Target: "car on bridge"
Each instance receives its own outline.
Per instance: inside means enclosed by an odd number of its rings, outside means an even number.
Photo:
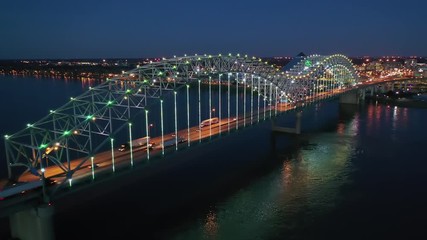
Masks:
[[[219,122],[219,118],[218,117],[214,117],[214,118],[207,119],[202,121],[200,124],[200,128],[202,128],[206,126],[211,126],[209,125],[215,124]]]
[[[134,148],[134,150],[146,150],[147,148],[147,147],[151,149],[155,143],[150,140],[151,139],[148,135],[147,137],[145,137],[133,140],[131,143],[125,143],[121,144],[118,150],[118,151],[123,152],[130,149],[130,144],[132,144],[132,148]]]
[[[163,144],[163,146],[164,148],[176,145],[176,142],[178,142],[178,144],[182,143],[187,141],[188,140],[182,137],[178,136],[178,137],[176,140],[175,137],[172,138],[164,141]]]

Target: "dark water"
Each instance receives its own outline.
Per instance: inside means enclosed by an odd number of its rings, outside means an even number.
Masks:
[[[303,112],[303,136],[297,139],[284,136],[272,136],[268,121],[235,134],[216,139],[212,143],[181,151],[172,157],[155,161],[150,165],[133,169],[131,174],[117,174],[114,181],[101,182],[89,190],[55,203],[57,210],[55,225],[57,239],[267,239],[425,239],[427,235],[427,180],[426,127],[427,113],[426,109],[406,108],[383,105],[368,104],[358,107],[340,107],[335,101],[312,106]],[[64,94],[58,94],[57,98],[69,99],[65,92],[75,93],[81,91],[81,82],[61,83],[55,80],[1,78],[9,83],[0,89],[9,97],[15,96],[8,87],[20,81],[26,82],[20,87],[21,99],[32,91],[24,87],[29,84],[33,89],[42,84],[45,91],[54,93],[53,82]],[[34,116],[42,111],[41,117],[49,109],[45,104],[53,103],[53,98],[44,93],[36,100],[42,104],[37,108],[30,104],[32,100],[25,100],[27,108],[19,110],[20,118],[26,118],[26,112]],[[292,113],[279,118],[282,125],[292,125],[294,121]],[[6,126],[14,126],[14,119],[6,118],[1,129],[9,130]],[[6,231],[0,237],[7,236]]]

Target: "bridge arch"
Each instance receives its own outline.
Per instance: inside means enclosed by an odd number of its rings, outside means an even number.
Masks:
[[[354,67],[348,58],[339,54],[329,56],[311,55],[302,59],[285,72],[276,66],[263,62],[261,58],[236,55],[204,55],[175,57],[144,65],[118,75],[88,90],[79,96],[75,97],[59,108],[51,111],[45,117],[14,134],[5,136],[6,144],[6,154],[10,177],[15,178],[28,171],[37,176],[43,176],[48,162],[57,166],[62,170],[67,179],[72,179],[74,173],[80,169],[100,151],[111,145],[112,159],[114,163],[114,153],[115,137],[118,132],[128,129],[131,136],[133,123],[137,117],[147,117],[153,105],[160,105],[165,97],[176,95],[178,90],[184,88],[189,88],[191,84],[198,84],[202,81],[214,81],[220,83],[249,86],[252,94],[260,96],[264,102],[277,102],[282,100],[294,104],[305,99],[317,91],[329,91],[336,86],[345,87],[353,85],[358,79]],[[80,159],[76,162],[72,162],[73,159]]]

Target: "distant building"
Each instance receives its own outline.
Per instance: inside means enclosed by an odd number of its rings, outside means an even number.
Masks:
[[[407,68],[411,69],[415,67],[417,64],[417,59],[415,58],[409,58],[411,59],[406,59],[404,62],[404,66]]]
[[[387,61],[383,63],[384,70],[390,70],[399,69],[403,67],[401,63],[396,61]]]
[[[417,63],[414,70],[414,76],[417,77],[427,77],[427,64],[423,63]]]

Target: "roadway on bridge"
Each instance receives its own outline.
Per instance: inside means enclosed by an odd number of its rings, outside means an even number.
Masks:
[[[198,126],[194,126],[189,129],[184,129],[177,131],[179,139],[180,138],[185,140],[177,145],[179,150],[188,146],[188,141],[192,145],[216,135],[226,132],[235,130],[236,127],[241,128],[245,125],[258,122],[258,113],[254,113],[252,117],[252,123],[250,114],[247,114],[245,119],[241,114],[238,119],[234,118],[224,118],[218,123],[203,127],[200,131]],[[112,150],[97,153],[94,157],[95,174],[100,171],[112,171]],[[131,166],[130,150],[126,150],[122,152],[115,148],[114,150],[114,165],[116,170],[124,167]],[[63,170],[56,165],[52,165],[45,168],[45,177],[55,180],[59,182],[65,179],[65,174]],[[82,167],[73,174],[73,182],[79,179],[92,175],[92,164],[89,158],[82,166]],[[147,160],[147,150],[143,147],[135,147],[132,149],[133,157],[133,164],[138,164]],[[150,158],[162,154],[162,147],[161,135],[150,140],[155,145],[149,150]],[[20,177],[19,181],[34,181],[40,178],[29,173],[25,173]],[[283,103],[278,105],[277,113],[286,111],[295,108]],[[81,158],[70,161],[70,168],[73,169],[79,165],[84,158]],[[164,134],[164,142],[176,138],[174,133]],[[270,109],[273,116],[275,113],[273,107],[264,109],[266,118],[270,116]],[[173,145],[165,147],[165,152],[174,151],[176,146],[174,143]],[[264,118],[264,111],[260,110],[259,117],[261,122]]]
[[[258,122],[258,113],[255,111],[251,119],[250,113],[246,115],[246,121],[241,113],[238,118],[222,118],[220,123],[215,124],[201,128],[201,133],[198,126],[194,126],[190,128],[190,134],[188,137],[188,129],[183,129],[178,131],[179,138],[184,138],[186,142],[178,143],[178,150],[188,145],[189,140],[191,145],[197,143],[203,140],[219,134],[220,133],[228,132],[230,124],[230,130],[235,130],[237,125],[238,128]],[[108,150],[103,152],[97,153],[94,157],[95,174],[100,171],[112,171],[112,151]],[[132,165],[131,164],[130,150],[121,152],[116,147],[114,150],[114,164],[115,170]],[[65,179],[65,172],[58,166],[56,165],[46,166],[44,174],[46,178],[50,178],[58,183]],[[89,158],[73,175],[73,182],[79,179],[92,175],[92,164]],[[133,149],[133,164],[137,164],[147,160],[147,151],[141,147]],[[306,101],[320,100],[344,92],[345,88],[341,90],[337,89],[332,92],[326,92],[319,93],[311,97],[307,97]],[[150,139],[154,144],[153,148],[149,151],[151,158],[162,153],[161,142],[161,136]],[[265,112],[261,107],[259,115],[260,120],[264,120],[264,111],[266,118],[269,118],[271,109],[273,115],[275,114],[274,105],[271,108],[266,107]],[[40,178],[28,172],[22,175],[19,180],[23,182],[31,181],[35,181]],[[280,113],[296,108],[286,103],[279,103],[277,106],[277,112]],[[81,162],[83,158],[71,160],[68,169],[75,169]],[[175,138],[174,132],[164,135],[164,142]],[[169,151],[175,147],[175,145],[165,147],[165,151]]]
[[[243,115],[239,115],[238,119],[234,118],[223,118],[219,123],[204,127],[200,131],[198,126],[194,126],[189,129],[189,136],[188,129],[183,129],[178,131],[178,136],[185,139],[184,142],[178,144],[179,149],[187,147],[189,141],[191,146],[203,140],[222,133],[238,128],[258,122],[258,114],[260,120],[264,120],[264,112],[267,119],[270,115],[275,116],[275,110],[273,106],[260,110],[259,115],[255,110],[251,118],[250,112],[246,114],[246,119]],[[345,92],[349,89],[336,89],[330,92],[321,92],[305,99],[305,102],[298,105],[293,105],[282,103],[277,104],[277,113],[281,113],[293,109],[306,103],[310,103],[337,95]],[[94,155],[95,175],[100,172],[113,172],[112,151],[108,150]],[[131,166],[130,150],[122,152],[117,149],[113,149],[115,170]],[[66,179],[64,171],[56,165],[46,166],[45,177],[54,180],[59,183]],[[73,182],[78,181],[79,179],[91,177],[93,173],[91,168],[92,164],[89,158],[73,175]],[[147,151],[140,148],[133,148],[133,164],[138,164],[147,161]],[[161,136],[151,139],[154,144],[153,148],[149,150],[150,157],[158,156],[162,154],[161,140]],[[364,82],[351,89],[355,89],[372,85],[399,80],[404,80],[403,78],[399,79],[382,78]],[[39,177],[33,175],[27,172],[20,177],[19,181],[25,182],[39,180]],[[79,165],[83,159],[81,158],[70,161],[69,165],[69,169],[73,169]],[[169,133],[164,135],[164,141],[170,140],[175,138],[174,133]],[[174,151],[175,146],[165,147],[165,152]],[[415,79],[406,79],[409,80],[417,80]]]

